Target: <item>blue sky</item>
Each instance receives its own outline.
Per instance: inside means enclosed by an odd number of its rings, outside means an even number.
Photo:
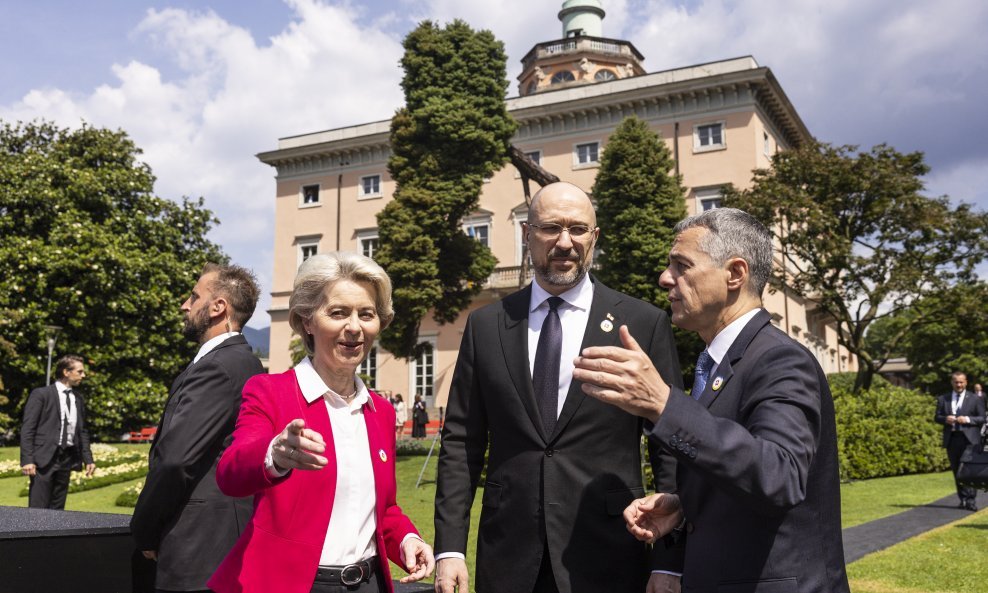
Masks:
[[[560,37],[557,0],[381,0],[345,2],[337,0],[86,0],[0,0],[0,119],[11,121],[45,118],[72,127],[81,121],[129,131],[158,177],[157,193],[163,197],[202,196],[222,222],[212,235],[236,261],[256,270],[266,295],[250,325],[266,326],[272,261],[274,170],[256,160],[254,154],[275,148],[279,137],[385,119],[401,104],[399,60],[401,37],[424,17],[443,22],[460,17],[476,28],[487,28],[504,41],[509,55],[510,94],[514,97],[520,58],[536,43]],[[604,35],[629,40],[645,55],[646,70],[655,71],[746,55],[771,68],[813,134],[826,142],[869,146],[886,141],[902,151],[923,150],[933,170],[926,180],[928,193],[988,206],[988,118],[983,111],[988,89],[988,4],[982,0],[694,0],[605,0]]]

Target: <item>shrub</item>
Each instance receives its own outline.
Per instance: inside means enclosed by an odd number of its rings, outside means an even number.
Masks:
[[[424,456],[428,454],[433,442],[432,438],[422,440],[408,439],[399,439],[396,443],[396,456]],[[439,445],[437,441],[437,445],[432,455],[439,455]]]
[[[912,390],[893,386],[886,381],[876,379],[870,389],[856,394],[852,392],[854,374],[844,373],[828,377],[833,392],[836,415],[840,472],[842,481],[941,471],[948,467],[947,458],[940,446],[941,428],[932,421],[936,402],[928,395]]]
[[[123,490],[118,496],[115,502],[115,506],[132,508],[136,507],[136,503],[143,487],[144,482],[140,482]]]

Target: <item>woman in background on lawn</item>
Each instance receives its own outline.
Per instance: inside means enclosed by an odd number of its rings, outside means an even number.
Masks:
[[[407,421],[408,417],[408,410],[401,394],[395,394],[395,401],[394,405],[396,417],[396,438],[402,436],[404,425]]]
[[[388,558],[411,572],[401,582],[417,581],[431,574],[434,564],[432,549],[421,539],[411,521],[396,504],[394,409],[387,400],[368,390],[355,373],[379,333],[393,318],[391,283],[385,272],[372,260],[359,254],[339,252],[312,256],[300,266],[289,303],[289,325],[301,336],[308,356],[286,373],[256,376],[247,383],[232,443],[219,462],[216,481],[227,496],[255,496],[255,511],[244,533],[208,583],[214,591],[272,593],[341,592],[380,593],[393,591]]]
[[[426,436],[426,426],[428,422],[428,414],[425,402],[420,394],[416,394],[412,413],[413,423],[412,438],[421,439]]]

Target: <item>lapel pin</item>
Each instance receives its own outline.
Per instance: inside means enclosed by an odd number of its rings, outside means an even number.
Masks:
[[[610,313],[606,313],[606,318],[612,321],[614,320],[614,319],[613,315]]]
[[[382,462],[387,462],[388,457],[386,452],[382,449],[380,449],[379,452],[379,456]]]
[[[723,383],[724,383],[723,378],[718,376],[719,377],[716,377],[712,385],[712,389],[713,391],[717,391],[722,387]]]
[[[601,322],[600,327],[604,332],[611,332],[613,328],[613,325],[611,321],[607,319],[606,319]]]

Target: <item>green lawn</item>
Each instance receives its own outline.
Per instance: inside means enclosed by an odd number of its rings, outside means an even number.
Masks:
[[[901,512],[913,507],[933,502],[955,491],[952,474],[948,471],[939,473],[912,475],[859,481],[841,485],[842,513],[842,529]]]
[[[982,593],[988,589],[988,564],[983,557],[988,547],[988,511],[982,510],[963,519],[926,533],[882,551],[867,556],[847,567],[853,593]]]

